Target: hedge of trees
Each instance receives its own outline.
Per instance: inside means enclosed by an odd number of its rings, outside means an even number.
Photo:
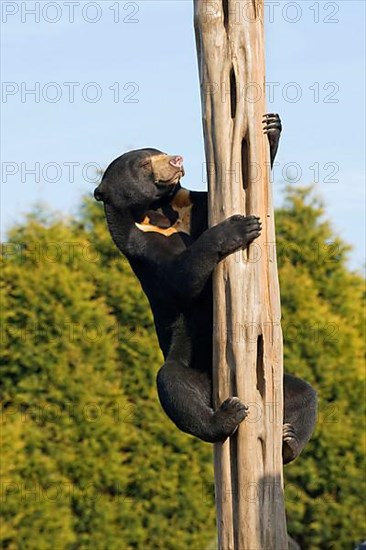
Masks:
[[[126,260],[116,250],[107,231],[101,206],[86,198],[76,219],[65,220],[39,211],[11,229],[3,246],[1,287],[2,307],[1,339],[2,417],[2,504],[1,543],[3,548],[35,550],[126,549],[204,550],[212,546],[215,534],[212,458],[211,446],[178,431],[164,414],[158,401],[155,385],[156,372],[162,364],[148,303]],[[288,190],[286,202],[277,213],[278,251],[282,299],[286,370],[305,378],[317,388],[320,397],[317,431],[299,460],[285,468],[288,530],[304,549],[346,549],[363,539],[364,458],[363,445],[364,381],[362,323],[363,278],[347,269],[348,248],[324,219],[324,207],[309,188]]]

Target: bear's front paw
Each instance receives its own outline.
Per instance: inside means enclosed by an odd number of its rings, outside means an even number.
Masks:
[[[299,443],[294,427],[289,423],[285,423],[283,426],[283,447],[282,451],[284,464],[286,464],[294,459],[298,456],[299,452]]]
[[[235,215],[228,219],[233,225],[232,238],[233,236],[234,244],[235,248],[240,247],[245,247],[249,245],[252,241],[260,236],[262,225],[259,217],[252,215],[246,217],[238,215]]]
[[[270,113],[263,115],[263,129],[264,133],[268,136],[269,141],[278,141],[280,135],[282,130],[282,125],[281,120],[278,114]]]

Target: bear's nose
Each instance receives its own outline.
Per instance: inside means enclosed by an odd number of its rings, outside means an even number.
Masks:
[[[171,165],[176,168],[182,168],[183,164],[183,157],[181,156],[175,156],[170,162]]]

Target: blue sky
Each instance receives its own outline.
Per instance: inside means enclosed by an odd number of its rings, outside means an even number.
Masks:
[[[92,191],[95,186],[95,166],[106,167],[110,161],[128,149],[150,146],[184,156],[186,172],[185,187],[205,190],[203,143],[191,0],[80,2],[2,2],[2,231],[7,229],[40,200],[67,214],[76,212],[82,195]],[[276,1],[266,2],[265,16],[267,56],[267,80],[274,96],[267,96],[268,112],[280,112],[284,128],[274,176],[275,202],[280,205],[285,176],[298,177],[303,185],[318,179],[317,187],[327,206],[327,212],[337,232],[355,248],[350,262],[353,268],[364,266],[365,140],[364,35],[365,3],[361,1],[316,2],[303,0],[298,2]]]

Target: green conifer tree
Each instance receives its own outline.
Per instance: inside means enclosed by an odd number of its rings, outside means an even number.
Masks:
[[[156,395],[155,376],[162,362],[147,301],[127,262],[115,248],[108,233],[101,207],[87,198],[77,220],[61,220],[37,214],[11,230],[3,246],[1,350],[2,408],[2,507],[1,539],[2,548],[79,550],[88,548],[119,550],[140,549],[205,550],[215,535],[212,460],[212,447],[178,431],[162,411]],[[285,469],[289,532],[307,549],[348,549],[364,537],[362,473],[364,466],[362,413],[364,409],[362,319],[363,279],[346,268],[348,248],[324,219],[324,207],[309,188],[288,190],[286,203],[276,214],[285,347],[285,370],[310,381],[319,393],[319,419],[315,435],[299,459]]]

